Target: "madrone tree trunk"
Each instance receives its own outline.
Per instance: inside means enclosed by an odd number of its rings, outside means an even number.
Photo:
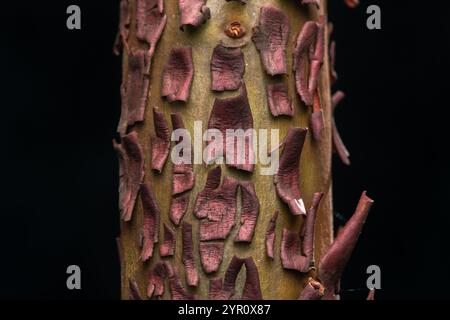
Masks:
[[[186,282],[185,269],[182,259],[182,237],[181,226],[176,226],[168,219],[172,195],[172,167],[170,156],[161,173],[151,169],[151,136],[155,135],[153,106],[162,112],[171,130],[171,113],[179,112],[186,127],[194,138],[194,121],[201,121],[205,130],[215,98],[237,96],[238,90],[221,92],[211,91],[210,65],[213,49],[221,42],[227,44],[241,40],[245,63],[244,80],[255,129],[280,129],[280,143],[291,127],[310,127],[312,108],[305,105],[296,91],[293,67],[293,50],[299,32],[307,21],[318,21],[320,15],[326,16],[326,1],[322,0],[319,9],[313,4],[301,4],[301,0],[248,0],[245,5],[238,1],[208,0],[205,5],[210,8],[211,18],[199,26],[180,29],[178,0],[163,0],[167,21],[161,36],[154,49],[149,76],[149,88],[144,120],[128,127],[127,132],[136,131],[145,159],[145,182],[150,182],[160,213],[158,242],[154,246],[153,256],[144,262],[140,261],[141,248],[139,244],[143,222],[143,210],[139,193],[130,222],[121,220],[121,232],[118,240],[121,267],[122,299],[131,299],[137,296],[129,284],[135,282],[142,298],[146,298],[150,271],[158,261],[168,261],[179,272],[181,283],[189,293],[196,294],[199,299],[207,299],[210,279],[223,278],[233,256],[241,258],[252,257],[258,270],[261,290],[263,299],[297,299],[310,276],[315,277],[315,269],[305,273],[284,269],[281,264],[280,249],[283,227],[298,233],[304,221],[303,216],[293,216],[287,205],[277,196],[273,176],[260,174],[260,162],[256,163],[253,173],[243,172],[222,164],[222,176],[228,176],[240,180],[252,180],[261,206],[252,243],[237,243],[233,241],[240,225],[241,200],[238,200],[238,208],[233,229],[226,239],[223,259],[217,272],[207,275],[201,267],[199,251],[199,220],[193,214],[193,209],[198,193],[204,189],[207,173],[213,166],[194,164],[195,184],[189,195],[189,207],[182,220],[192,225],[194,259],[199,279],[198,287],[189,287]],[[323,112],[324,126],[320,140],[316,141],[308,130],[301,156],[299,182],[306,209],[310,207],[315,192],[323,192],[315,226],[315,258],[316,265],[333,240],[332,217],[331,161],[332,149],[332,122],[328,54],[326,49],[324,62],[319,75],[318,91]],[[258,24],[261,5],[272,4],[287,15],[290,29],[286,55],[287,59],[287,75],[271,76],[264,70],[258,50],[251,39],[253,27]],[[163,69],[172,49],[178,47],[191,47],[194,72],[189,98],[185,103],[179,102],[171,103],[161,95]],[[294,117],[273,117],[268,109],[266,85],[279,81],[287,83],[294,110]],[[130,16],[129,34],[123,39],[123,82],[127,81],[129,52],[136,49],[149,49],[148,44],[136,38],[136,18],[137,0],[129,0]],[[175,230],[176,238],[175,255],[161,259],[159,249],[163,241],[163,223]],[[270,220],[275,211],[279,211],[273,260],[267,256],[265,246],[265,234]],[[242,38],[232,38],[224,32],[229,24],[236,21],[246,30]],[[236,293],[241,292],[245,282],[245,268],[242,268],[236,282]],[[170,292],[167,280],[162,299],[170,299]],[[328,49],[328,39],[326,35],[324,47]]]

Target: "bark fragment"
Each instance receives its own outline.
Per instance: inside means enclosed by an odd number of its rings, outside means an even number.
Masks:
[[[185,102],[189,99],[190,87],[193,79],[194,69],[192,58],[192,51],[190,47],[182,47],[180,48],[173,48],[170,53],[168,60],[163,68],[162,85],[161,93],[162,97],[166,97],[169,102],[180,101]]]
[[[242,199],[242,204],[240,222],[240,226],[237,234],[234,240],[236,242],[246,242],[250,243],[252,241],[257,221],[259,214],[259,200],[257,196],[255,191],[254,184],[250,181],[243,181],[238,184],[240,184]]]
[[[272,259],[274,258],[273,251],[274,253],[274,248],[275,240],[276,234],[275,236],[276,223],[279,213],[280,212],[276,211],[270,220],[266,231],[265,240],[265,244],[266,252],[267,256],[271,258]]]
[[[211,88],[216,91],[235,90],[240,87],[245,70],[244,57],[242,50],[239,48],[233,48],[224,46],[220,44],[214,48],[211,61]]]
[[[208,129],[217,129],[222,133],[223,141],[223,145],[218,145],[216,141],[209,141],[208,145],[208,149],[217,152],[214,154],[208,154],[208,158],[207,162],[211,163],[214,159],[219,158],[224,155],[220,151],[225,150],[225,156],[226,164],[232,167],[249,172],[253,172],[255,163],[253,147],[253,119],[247,96],[246,85],[242,82],[239,95],[234,97],[221,99],[216,98],[211,112],[208,124]],[[234,130],[235,136],[231,136],[227,139],[226,130]]]
[[[178,226],[187,211],[189,204],[190,194],[185,192],[186,193],[179,194],[172,197],[170,207],[170,214],[169,212],[170,219],[174,224]]]
[[[129,0],[120,0],[119,29],[115,40],[113,49],[113,53],[118,56],[124,47],[128,53],[129,51],[128,42],[130,23],[131,25],[130,8]]]
[[[139,287],[135,279],[129,278],[129,296],[130,300],[143,300],[141,295],[140,292]]]
[[[317,281],[310,277],[306,285],[303,289],[298,299],[299,300],[321,300],[324,295],[324,288],[322,284],[318,281]]]
[[[163,242],[161,246],[160,247],[160,256],[163,257],[172,256],[174,255],[176,238],[175,237],[175,232],[164,223],[163,226]]]
[[[137,0],[136,7],[137,7],[136,14],[136,36],[139,40],[147,43],[150,49],[148,49],[152,56],[153,56],[157,43],[161,36],[167,21],[167,17],[164,13],[164,5],[162,0]]]
[[[212,273],[217,271],[222,261],[224,250],[224,242],[206,242],[200,241],[199,248],[202,266],[205,273]]]
[[[370,209],[373,203],[373,200],[366,196],[366,192],[363,192],[356,209],[353,215],[339,233],[327,252],[322,256],[319,266],[318,279],[324,284],[325,290],[325,294],[324,299],[336,299],[335,295],[336,293],[339,281],[356,244]]]
[[[181,30],[184,30],[185,26],[189,25],[193,27],[197,27],[206,22],[210,17],[210,10],[205,4],[205,0],[178,0],[179,9],[180,17],[180,26]]]
[[[306,211],[303,200],[300,193],[299,178],[299,167],[301,154],[307,130],[302,128],[290,128],[284,140],[284,147],[280,157],[278,170],[274,177],[274,181],[277,194],[281,199],[284,202],[288,205],[290,210],[293,215],[306,215]]]
[[[287,16],[279,9],[269,4],[266,4],[261,7],[260,11],[259,24],[254,27],[252,39],[256,47],[259,51],[263,66],[267,73],[270,75],[287,74],[286,49],[289,33],[289,24]]]
[[[166,261],[165,264],[167,276],[169,280],[169,286],[172,300],[196,300],[196,296],[192,294],[189,294],[183,286],[181,282],[180,276],[178,270],[171,265],[170,262]]]
[[[149,277],[147,289],[147,294],[148,298],[159,297],[163,295],[165,287],[164,284],[164,280],[167,276],[166,267],[164,262],[159,261],[151,270],[149,274]]]
[[[137,133],[134,131],[121,138],[121,143],[119,144],[113,141],[113,146],[118,155],[119,161],[119,207],[121,218],[125,221],[131,220],[132,214],[134,209],[137,196],[144,177],[144,159],[143,152],[138,140]]]
[[[187,284],[190,286],[197,286],[199,281],[196,265],[195,266],[194,251],[192,237],[192,225],[186,222],[183,222],[182,227],[183,258],[183,263],[185,267]]]
[[[343,142],[335,122],[334,113],[335,109],[340,102],[346,97],[343,91],[338,91],[333,94],[331,101],[333,117],[332,115],[332,141],[333,149],[337,154],[341,160],[345,165],[350,165],[350,160],[349,158],[350,154],[348,150]]]
[[[161,172],[168,157],[170,149],[170,133],[168,125],[162,112],[158,111],[158,108],[153,108],[153,119],[155,131],[155,136],[152,136],[151,140],[152,146],[151,154],[152,156],[152,169],[160,173]]]
[[[283,83],[275,83],[267,85],[267,95],[269,108],[273,116],[277,117],[282,115],[291,116],[294,114],[292,101],[289,95],[288,88],[287,84]]]
[[[158,242],[159,229],[160,215],[160,211],[157,205],[155,197],[152,189],[150,183],[146,183],[141,186],[141,199],[143,210],[143,225],[141,233],[141,246],[142,248],[140,256],[140,260],[144,262],[154,255],[153,254],[154,244]]]

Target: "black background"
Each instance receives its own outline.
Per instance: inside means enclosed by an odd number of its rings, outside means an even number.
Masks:
[[[119,271],[115,241],[119,231],[117,203],[117,163],[111,144],[120,111],[121,60],[111,54],[118,21],[118,1],[91,1],[27,1],[0,5],[1,30],[0,48],[2,142],[2,214],[0,238],[0,298],[116,299],[120,297]],[[424,70],[437,70],[444,55],[436,46],[440,38],[436,33],[425,31],[411,11],[412,1],[362,1],[361,7],[351,10],[338,0],[331,1],[329,19],[335,26],[333,37],[337,42],[337,70],[340,78],[334,88],[346,91],[347,97],[337,110],[336,119],[343,138],[351,153],[352,166],[346,167],[334,158],[334,202],[336,211],[348,218],[352,214],[361,192],[366,189],[375,203],[352,259],[343,277],[342,287],[344,299],[361,299],[365,296],[366,266],[373,264],[380,265],[382,273],[382,290],[376,294],[379,299],[448,298],[449,272],[447,182],[450,175],[448,157],[444,154],[446,129],[437,92],[445,91],[446,81],[423,77]],[[370,4],[379,4],[382,10],[382,30],[369,31],[365,26],[367,15],[364,9]],[[66,7],[75,3],[82,8],[82,31],[69,31],[66,27]],[[82,291],[66,290],[66,267],[73,263],[82,268]],[[425,46],[431,54],[429,59],[420,56],[417,49]],[[443,30],[444,20],[435,19],[433,28]]]

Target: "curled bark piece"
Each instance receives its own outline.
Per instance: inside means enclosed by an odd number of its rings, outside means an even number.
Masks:
[[[157,42],[160,38],[165,26],[167,21],[167,17],[164,13],[164,5],[162,0],[137,0],[136,21],[137,26],[136,33],[136,37],[141,41],[146,42],[149,46],[149,51],[153,57]]]
[[[167,276],[165,262],[160,261],[152,268],[149,274],[149,279],[147,289],[147,294],[148,298],[157,297],[159,297],[163,295],[164,291],[164,280]]]
[[[170,133],[168,125],[162,112],[158,111],[158,108],[153,108],[153,119],[155,131],[156,135],[151,137],[152,148],[151,152],[152,160],[152,169],[160,173],[162,170],[169,154],[170,148]]]
[[[281,258],[282,264],[285,269],[293,269],[303,273],[311,270],[314,265],[314,230],[317,210],[320,202],[323,196],[323,193],[315,193],[313,199],[312,204],[308,212],[304,224],[302,226],[300,238],[298,234],[283,228],[281,247]]]
[[[118,56],[125,46],[126,51],[129,52],[128,41],[130,24],[131,22],[130,11],[130,7],[129,0],[120,0],[119,29],[114,44],[113,53]]]
[[[130,300],[143,300],[141,295],[140,292],[139,287],[137,283],[134,279],[130,278],[129,279],[129,296]]]
[[[186,222],[183,222],[182,227],[182,232],[183,254],[183,263],[185,267],[186,273],[186,281],[189,286],[197,286],[199,281],[196,265],[195,266],[194,251],[192,237],[192,225]]]
[[[151,54],[146,51],[138,49],[139,50],[130,50],[128,58],[128,69],[127,80],[122,83],[121,88],[121,114],[117,130],[120,134],[122,136],[126,134],[128,127],[132,126],[136,123],[144,120],[145,109],[147,101],[149,86],[149,71],[151,60]]]
[[[351,255],[356,244],[370,209],[373,203],[373,200],[366,196],[366,192],[363,192],[355,212],[343,228],[322,258],[319,265],[318,279],[324,284],[325,290],[325,294],[324,299],[335,299],[336,289],[346,265]]]
[[[370,289],[367,297],[366,300],[371,301],[375,300],[375,291],[377,290],[373,289]]]
[[[273,251],[274,253],[274,248],[275,240],[276,234],[275,236],[276,223],[279,213],[280,212],[276,211],[270,220],[266,231],[265,240],[265,244],[266,252],[267,256],[271,258],[272,259],[274,258]]]
[[[190,47],[183,47],[179,48],[175,48],[171,50],[168,60],[163,69],[162,84],[162,91],[161,93],[162,97],[166,97],[169,102],[180,101],[186,102],[189,98],[190,88],[192,82],[194,71],[192,56],[192,51]]]
[[[184,162],[182,159],[179,163],[174,162],[172,168],[173,175],[172,188],[172,194],[177,195],[192,189],[194,185],[195,180],[195,176],[193,172],[192,159],[192,150],[191,141],[183,141],[184,145],[188,144],[191,148],[184,148],[182,152],[190,152],[189,161]],[[171,116],[172,126],[174,131],[178,129],[185,129],[183,121],[179,113],[172,113]],[[182,143],[180,141],[175,144]]]
[[[251,242],[254,234],[255,228],[259,214],[259,200],[257,196],[255,191],[254,184],[250,181],[243,181],[238,184],[240,184],[242,199],[242,204],[240,222],[240,226],[237,234],[234,240],[236,242]]]
[[[329,54],[329,61],[330,79],[331,86],[332,85],[337,81],[338,77],[338,76],[337,72],[335,68],[336,54],[336,43],[335,41],[331,41],[330,45]]]
[[[200,240],[202,241],[226,239],[234,225],[237,203],[237,192],[238,182],[232,178],[224,177],[222,185],[220,187],[221,171],[220,165],[208,172],[205,188],[198,194],[193,212],[196,217],[200,219]]]
[[[277,194],[281,199],[284,202],[288,205],[291,212],[294,215],[306,214],[306,211],[303,200],[301,196],[299,182],[299,167],[301,154],[306,134],[308,130],[301,128],[290,128],[284,140],[284,147],[280,157],[279,166],[277,172],[274,177],[274,181]]]
[[[239,95],[234,97],[221,99],[215,99],[208,123],[208,129],[216,129],[220,131],[223,137],[222,142],[222,146],[217,145],[210,146],[209,144],[215,144],[215,141],[208,143],[208,147],[216,151],[225,150],[225,157],[227,165],[244,171],[253,172],[254,168],[255,158],[253,148],[253,119],[247,96],[246,85],[242,82]],[[215,159],[224,155],[219,153],[214,155],[209,154],[207,160],[209,164]],[[227,134],[227,130],[234,131],[234,136]]]
[[[174,254],[175,246],[175,242],[176,240],[174,231],[170,228],[164,223],[163,226],[163,242],[161,246],[160,247],[160,256],[162,257],[173,256]]]
[[[200,241],[199,248],[202,266],[205,273],[212,273],[217,271],[221,263],[224,251],[224,242],[206,242]]]
[[[313,97],[317,93],[319,74],[324,60],[324,56],[325,48],[324,50],[325,41],[324,43],[325,37],[325,25],[326,21],[324,16],[320,16],[318,22],[316,23],[317,27],[317,31],[315,39],[314,50],[310,58],[310,66],[309,81],[308,85],[309,95]]]
[[[260,287],[260,283],[258,270],[254,262],[252,257],[249,257],[243,260],[246,268],[246,278],[243,290],[242,300],[263,300],[262,295]]]
[[[153,191],[149,183],[144,183],[141,188],[141,199],[143,210],[143,225],[141,235],[141,244],[142,248],[140,256],[140,260],[144,262],[148,260],[153,254],[154,243],[158,242],[160,214]]]
[[[169,286],[172,300],[196,300],[197,297],[195,295],[189,294],[183,286],[181,282],[180,277],[178,270],[171,265],[168,261],[165,262],[166,272],[167,276],[169,280]]]
[[[267,93],[268,103],[271,114],[275,117],[283,115],[289,116],[293,116],[294,113],[293,108],[292,101],[290,97],[288,92],[288,88],[287,84],[283,83],[277,83],[273,84],[269,84],[267,87]]]
[[[320,103],[320,98],[317,89],[315,95],[314,93],[313,108],[313,112],[311,115],[310,123],[311,123],[313,137],[315,141],[319,141],[322,135],[322,132],[324,128],[324,122],[322,109]]]
[[[344,0],[345,4],[349,7],[352,8],[354,8],[359,5],[359,0]]]
[[[225,292],[224,292],[222,287],[223,283],[223,279],[222,278],[218,278],[216,279],[211,279],[209,285],[208,299],[211,300],[227,300],[229,295]]]
[[[321,300],[324,295],[324,288],[322,284],[318,281],[317,281],[310,277],[307,284],[306,285],[303,289],[298,299],[299,300]]]
[[[121,218],[125,221],[130,221],[134,209],[137,196],[144,177],[144,159],[143,152],[138,140],[137,133],[134,131],[122,137],[120,145],[113,140],[113,146],[118,155],[119,161],[119,209],[121,214]]]
[[[189,204],[190,194],[185,192],[172,197],[171,201],[170,210],[170,214],[169,212],[170,219],[174,224],[178,226],[187,211]]]
[[[211,89],[216,91],[233,90],[237,89],[240,87],[245,70],[244,57],[242,50],[239,48],[233,48],[224,46],[220,44],[214,48],[211,61]]]
[[[279,9],[269,4],[266,4],[261,7],[260,11],[259,24],[254,27],[252,39],[260,53],[260,55],[264,69],[270,75],[287,74],[286,49],[289,33],[289,22],[287,16]]]
[[[239,273],[243,264],[244,264],[244,259],[241,259],[236,256],[233,256],[225,273],[223,285],[223,289],[224,294],[227,298],[225,299],[228,299],[235,295],[235,290],[236,280]]]
[[[334,116],[332,116],[332,142],[334,151],[337,153],[342,162],[346,165],[350,165],[350,160],[349,158],[350,154],[343,142],[335,122]],[[341,91],[337,91],[332,97],[332,111],[333,115],[336,107],[339,103],[346,95]]]
[[[303,5],[308,4],[314,4],[318,7],[316,8],[320,8],[320,0],[301,0],[301,4]]]
[[[205,4],[205,0],[178,0],[180,19],[180,29],[183,31],[185,26],[189,25],[195,27],[197,27],[206,22],[210,17],[210,10]]]

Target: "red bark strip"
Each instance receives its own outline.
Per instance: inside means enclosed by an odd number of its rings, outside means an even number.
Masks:
[[[314,244],[315,224],[318,208],[321,200],[324,194],[321,192],[316,192],[313,196],[312,204],[307,213],[306,218],[301,228],[302,250],[303,254],[308,257],[314,262]]]
[[[208,129],[217,129],[223,134],[223,146],[209,146],[217,142],[209,142],[208,147],[215,150],[225,150],[225,159],[228,166],[253,173],[254,167],[253,134],[253,119],[247,96],[246,85],[242,82],[239,95],[234,97],[222,99],[215,99],[208,123]],[[227,142],[226,135],[226,130],[235,130],[236,136],[231,138]],[[223,155],[218,152],[214,155],[208,155],[208,163],[210,163],[215,159]],[[242,149],[238,150],[240,140],[245,153],[242,153]],[[242,133],[240,137],[238,136],[239,132]]]
[[[180,17],[180,29],[184,30],[185,26],[189,25],[193,27],[197,27],[206,22],[210,17],[210,10],[205,4],[205,0],[178,0]]]
[[[279,9],[269,4],[266,4],[261,7],[260,11],[259,24],[254,27],[252,39],[260,53],[260,55],[264,69],[270,75],[287,74],[286,49],[289,33],[289,22],[287,16]]]
[[[170,207],[170,211],[169,215],[170,219],[174,224],[178,226],[186,213],[189,205],[190,194],[186,192],[172,197]]]
[[[164,13],[164,5],[162,0],[137,0],[136,7],[137,7],[136,14],[136,37],[141,41],[146,42],[149,46],[149,51],[152,57],[153,56],[157,43],[161,36],[167,21],[167,17]]]
[[[260,287],[260,283],[258,270],[254,262],[252,257],[244,258],[244,262],[246,269],[246,278],[245,282],[242,296],[242,300],[261,300],[263,299]]]
[[[150,270],[149,277],[147,289],[147,294],[148,298],[159,297],[163,295],[165,287],[164,284],[164,280],[167,276],[166,267],[165,262],[159,262],[155,263],[157,264]]]
[[[223,283],[223,279],[222,278],[219,278],[215,279],[211,279],[209,284],[209,288],[208,299],[211,300],[227,300],[229,295],[225,292],[224,292],[222,287]]]
[[[356,244],[370,209],[373,203],[373,200],[366,196],[366,192],[363,192],[355,212],[343,228],[322,258],[319,265],[318,279],[324,284],[325,290],[325,294],[324,299],[331,300],[336,299],[336,289],[344,270]]]
[[[145,109],[147,101],[149,86],[149,72],[151,60],[151,55],[149,52],[139,49],[135,50],[131,49],[129,53],[128,58],[128,72],[126,81],[123,82],[121,86],[121,96],[122,100],[121,107],[121,114],[117,130],[120,134],[122,136],[126,134],[128,128],[132,126],[136,123],[144,120]]]
[[[288,88],[287,84],[283,83],[276,83],[267,85],[267,95],[269,108],[273,116],[276,117],[283,115],[290,116],[290,118],[294,114],[292,101],[289,95]]]
[[[324,295],[324,289],[323,285],[319,282],[310,277],[307,284],[306,285],[303,289],[298,299],[299,300],[321,300]]]
[[[138,141],[137,133],[134,131],[122,137],[121,145],[113,141],[113,146],[118,155],[119,161],[119,207],[121,218],[125,221],[131,220],[132,214],[134,209],[137,196],[144,177],[144,158],[142,149]]]
[[[265,240],[265,244],[266,252],[267,256],[271,258],[272,260],[274,257],[274,253],[273,255],[274,250],[275,240],[276,234],[275,236],[276,223],[279,213],[280,212],[276,211],[270,220],[266,231]]]
[[[330,83],[333,85],[338,80],[338,76],[337,72],[335,68],[336,58],[336,43],[335,41],[331,41],[329,52],[329,59],[330,79]]]
[[[217,240],[225,240],[233,227],[237,208],[237,192],[238,182],[232,178],[224,177],[222,185],[220,187],[221,171],[220,165],[209,171],[205,187],[198,195],[194,206],[193,213],[200,221],[200,241]]]
[[[245,70],[244,57],[242,50],[239,48],[233,48],[224,46],[220,44],[214,48],[211,61],[211,89],[216,91],[235,90],[240,87]]]
[[[254,184],[250,181],[243,181],[238,184],[240,184],[242,199],[242,204],[240,222],[240,226],[237,234],[234,240],[236,242],[246,242],[250,243],[252,241],[259,213],[260,206],[259,205],[259,199],[258,199],[255,191]]]
[[[143,300],[140,293],[139,287],[137,283],[134,279],[130,278],[129,279],[129,299],[132,300]]]
[[[324,16],[320,16],[318,22],[316,23],[317,27],[317,33],[315,39],[314,50],[311,56],[310,53],[310,68],[308,88],[309,90],[309,95],[313,97],[317,91],[320,71],[324,61],[324,57],[325,49],[324,50],[325,42],[325,25],[326,21]]]
[[[274,181],[277,194],[281,199],[284,202],[288,205],[291,212],[294,215],[306,214],[306,210],[301,196],[299,184],[299,167],[301,154],[307,130],[302,128],[290,128],[284,140],[284,147],[280,157],[278,170],[274,177]]]
[[[178,270],[171,265],[170,262],[166,261],[165,264],[167,276],[169,280],[169,287],[171,295],[171,299],[174,300],[195,300],[197,299],[196,295],[189,294],[183,286],[181,282]]]
[[[172,256],[174,255],[176,238],[175,237],[175,232],[164,223],[163,226],[163,242],[161,246],[160,247],[160,256],[163,257]]]
[[[229,299],[235,295],[235,290],[236,280],[239,273],[243,264],[244,264],[244,259],[241,259],[236,256],[233,256],[225,273],[223,285],[222,289],[225,296]]]
[[[320,99],[319,95],[318,90],[315,91],[313,102],[313,112],[311,115],[310,123],[311,125],[313,137],[315,141],[319,141],[321,139],[323,128],[324,130],[324,122],[322,109],[320,103]]]
[[[170,150],[170,131],[168,125],[162,112],[158,111],[158,108],[153,108],[153,119],[155,131],[156,135],[151,138],[152,147],[151,151],[152,161],[152,169],[160,174],[168,157]]]
[[[131,22],[130,11],[130,7],[129,0],[120,0],[119,29],[115,40],[113,49],[113,53],[118,56],[124,47],[126,50],[126,52],[129,52],[128,40],[129,34],[129,30]]]
[[[375,291],[377,290],[373,289],[370,289],[367,297],[366,300],[371,301],[375,300]]]
[[[192,58],[192,51],[190,47],[183,47],[179,48],[173,48],[170,53],[168,60],[163,68],[162,85],[161,93],[162,97],[166,97],[169,102],[180,101],[185,102],[188,100],[190,92],[190,87],[193,79],[194,69]]]
[[[211,273],[216,272],[219,268],[220,264],[221,264],[224,251],[224,242],[206,242],[200,241],[199,248],[202,266],[205,273]]]
[[[342,140],[342,139],[336,125],[334,115],[335,108],[339,104],[341,100],[345,98],[345,94],[341,91],[337,91],[332,97],[331,101],[332,107],[332,143],[334,151],[337,153],[342,162],[346,165],[350,165],[350,160],[349,158],[350,154]]]
[[[182,235],[183,251],[183,255],[182,259],[185,267],[186,279],[188,286],[197,286],[199,281],[196,265],[195,266],[194,251],[192,237],[192,225],[186,222],[183,222],[182,227]]]
[[[144,262],[153,256],[154,243],[158,242],[159,231],[160,213],[159,209],[157,205],[156,200],[151,187],[150,183],[142,184],[141,191],[141,199],[143,210],[143,225],[141,235],[141,244],[142,248],[140,256],[140,260]]]

